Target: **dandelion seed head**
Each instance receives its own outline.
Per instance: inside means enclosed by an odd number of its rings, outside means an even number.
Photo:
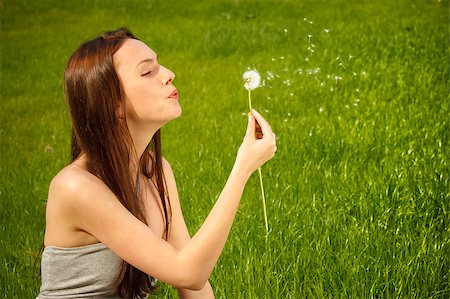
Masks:
[[[250,70],[245,72],[244,71],[243,77],[244,83],[244,87],[248,90],[252,90],[258,87],[259,87],[261,79],[260,75],[259,74],[256,70]]]

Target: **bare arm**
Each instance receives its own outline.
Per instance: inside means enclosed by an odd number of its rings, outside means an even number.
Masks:
[[[80,178],[74,183],[66,183],[60,184],[57,180],[52,183],[50,194],[59,194],[67,199],[69,209],[66,214],[78,228],[88,232],[133,266],[152,276],[181,289],[201,290],[205,285],[220,255],[229,233],[246,183],[252,172],[272,157],[276,151],[275,137],[266,121],[256,111],[252,113],[244,140],[239,150],[236,161],[225,186],[216,203],[198,232],[180,248],[163,240],[122,206],[113,193],[98,179],[89,174]],[[255,139],[255,117],[261,126],[264,136],[261,140]]]
[[[191,239],[184,219],[180,203],[174,174],[170,165],[164,158],[163,161],[163,167],[167,185],[167,187],[171,204],[172,215],[171,222],[172,229],[168,240],[177,250],[181,250]],[[209,284],[208,280],[202,290],[197,291],[184,288],[178,288],[179,297],[183,299],[209,299],[214,298],[214,294],[210,284]]]

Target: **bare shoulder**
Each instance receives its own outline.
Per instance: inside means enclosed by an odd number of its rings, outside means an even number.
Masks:
[[[46,214],[46,221],[45,244],[52,245],[74,247],[98,242],[97,238],[93,236],[85,230],[81,229],[84,222],[83,218],[88,215],[90,211],[95,209],[97,205],[104,205],[105,201],[112,198],[112,193],[106,185],[101,180],[84,169],[74,165],[68,165],[59,172],[53,179],[50,184],[47,203]]]
[[[171,166],[168,160],[164,157],[162,157],[162,164],[163,170],[165,174],[169,174],[173,176],[173,171]]]
[[[91,196],[94,191],[104,191],[109,190],[105,184],[98,178],[83,168],[73,165],[68,165],[59,172],[51,181],[49,191],[49,201],[57,198],[62,200],[77,199],[82,200],[83,198]]]

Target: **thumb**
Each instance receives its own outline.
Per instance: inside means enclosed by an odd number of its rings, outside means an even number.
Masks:
[[[248,112],[248,120],[247,129],[245,137],[248,138],[254,138],[255,136],[255,119],[250,112],[249,114]]]

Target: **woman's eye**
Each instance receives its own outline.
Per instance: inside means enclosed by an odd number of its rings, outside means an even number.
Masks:
[[[140,75],[143,77],[148,76],[152,73],[152,72],[153,71],[150,71],[146,72]]]

